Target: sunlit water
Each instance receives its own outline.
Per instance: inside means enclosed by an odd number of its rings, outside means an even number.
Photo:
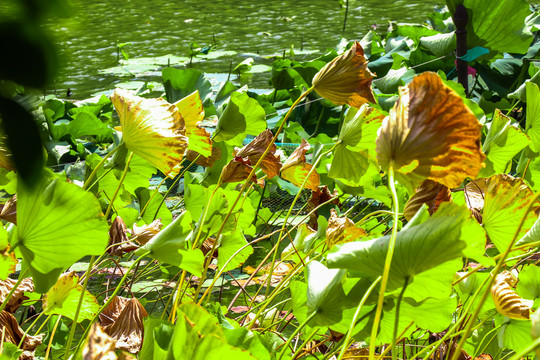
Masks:
[[[76,10],[69,19],[51,19],[45,26],[51,32],[58,45],[58,51],[63,63],[56,81],[47,91],[55,91],[59,97],[65,98],[68,87],[74,99],[86,98],[98,92],[114,88],[116,84],[131,80],[160,81],[157,72],[138,78],[106,74],[99,70],[117,66],[117,43],[132,43],[124,48],[131,58],[171,55],[187,56],[191,41],[203,46],[211,45],[213,50],[233,51],[237,54],[194,63],[193,67],[209,73],[227,74],[230,69],[247,57],[254,57],[256,64],[271,64],[272,58],[265,55],[288,53],[292,45],[299,59],[312,58],[337,45],[341,37],[345,12],[337,0],[295,0],[281,1],[261,0],[257,1],[237,0],[186,0],[182,1],[160,0],[74,0]],[[344,37],[348,39],[360,39],[371,27],[383,32],[390,20],[401,22],[423,22],[436,6],[442,6],[445,0],[418,0],[414,1],[396,0],[351,0]],[[269,72],[246,77],[240,81],[254,88],[268,88]],[[314,51],[308,55],[298,56],[300,49]],[[0,3],[0,14],[10,10]]]

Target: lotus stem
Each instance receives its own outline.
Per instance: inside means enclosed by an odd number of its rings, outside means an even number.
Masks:
[[[28,267],[21,271],[17,280],[13,287],[9,292],[5,298],[5,299],[0,305],[0,313],[4,310],[7,305],[8,302],[11,297],[24,278],[28,270]]]
[[[281,360],[285,354],[286,351],[292,341],[293,338],[306,326],[308,322],[312,320],[317,314],[318,313],[314,312],[308,316],[295,330],[290,336],[284,344],[283,349],[280,353],[278,360]]]
[[[118,146],[113,149],[106,155],[102,158],[102,160],[98,163],[84,183],[83,188],[85,190],[89,190],[88,185],[93,178],[97,174],[98,170],[102,168],[104,164],[108,159],[111,156],[121,147],[119,146]]]
[[[360,312],[368,298],[371,293],[381,280],[381,276],[379,276],[371,285],[366,292],[362,298],[356,310],[348,330],[345,337],[344,344],[341,349],[340,353],[337,360],[341,360],[344,355],[350,340]]]
[[[114,194],[110,200],[110,201],[105,214],[105,217],[107,220],[112,208],[115,200],[127,175],[128,169],[129,171],[129,166],[133,156],[133,152],[130,151],[130,152],[126,161],[125,167]]]
[[[397,338],[399,325],[399,318],[401,305],[403,297],[404,294],[409,283],[410,278],[408,275],[405,279],[403,287],[397,299],[394,325],[392,341],[391,347],[392,351],[392,360],[396,360],[397,356],[396,349]]]
[[[392,195],[393,201],[394,218],[393,225],[383,272],[380,291],[371,334],[370,342],[369,359],[374,359],[375,353],[375,347],[378,329],[379,327],[384,301],[384,296],[388,281],[390,269],[394,251],[397,235],[399,216],[399,204],[394,182],[394,171],[393,164],[391,164],[389,169],[388,178],[388,184]]]
[[[49,343],[46,351],[45,360],[48,360],[50,352],[51,346],[52,348],[52,343],[54,339],[54,336],[59,325],[62,317],[63,316],[59,315],[57,320],[51,333]]]

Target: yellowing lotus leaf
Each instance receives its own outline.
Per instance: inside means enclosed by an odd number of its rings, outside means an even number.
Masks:
[[[282,167],[279,175],[284,179],[299,187],[303,184],[306,179],[308,179],[306,183],[304,187],[317,192],[320,182],[319,174],[314,170],[308,178],[308,172],[312,169],[312,165],[307,163],[305,155],[310,148],[309,143],[303,138],[301,143],[298,147],[285,162]]]
[[[528,320],[530,316],[530,305],[514,291],[513,287],[517,282],[509,271],[503,271],[502,273],[498,274],[491,288],[491,295],[498,312],[503,315],[512,319],[524,320]]]
[[[408,86],[400,88],[398,100],[381,127],[377,141],[377,159],[383,170],[394,169],[396,179],[411,191],[426,179],[430,179],[450,188],[458,187],[466,177],[476,177],[483,165],[484,155],[480,148],[481,126],[475,116],[457,93],[444,84],[436,73],[426,72],[415,77]]]
[[[314,77],[312,83],[315,91],[320,95],[338,105],[347,104],[354,107],[358,107],[367,102],[375,103],[371,86],[372,80],[375,75],[367,68],[367,62],[364,56],[364,51],[359,42],[355,42],[351,48],[324,66]]]
[[[116,342],[116,348],[126,350],[132,353],[138,353],[141,348],[142,344],[144,328],[143,319],[148,316],[146,311],[140,302],[135,297],[131,299],[115,296],[106,308],[99,314],[100,322],[105,332],[111,336]]]
[[[172,178],[178,174],[184,153],[188,145],[188,140],[185,134],[185,124],[181,114],[177,110],[175,106],[168,103],[162,99],[147,99],[137,96],[127,90],[116,89],[111,99],[119,116],[123,134],[123,140],[127,148],[147,161],[166,175]]]
[[[451,200],[451,192],[447,187],[432,180],[427,179],[416,190],[416,191],[407,202],[403,211],[404,217],[409,221],[424,204],[428,205],[428,210],[430,214],[434,213],[442,202],[449,201]]]
[[[210,138],[210,134],[203,128],[198,125],[203,120],[205,115],[203,104],[197,89],[195,92],[174,103],[184,120],[186,128],[186,132],[185,134],[189,139],[188,149],[195,151],[206,157],[210,156],[212,152],[212,142]]]
[[[326,232],[326,242],[329,248],[331,248],[338,244],[346,243],[355,241],[367,235],[366,230],[356,227],[353,221],[346,217],[339,217],[334,209],[331,210],[331,215],[328,221],[328,226]]]

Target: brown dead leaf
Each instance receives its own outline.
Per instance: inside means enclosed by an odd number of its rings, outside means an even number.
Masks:
[[[116,348],[125,350],[131,353],[137,353],[141,350],[144,329],[143,318],[148,316],[147,312],[139,301],[135,298],[130,299],[116,296],[106,308],[102,312],[99,316],[100,322],[105,332],[111,336],[116,342]]]
[[[528,320],[530,316],[531,308],[529,304],[515,292],[513,288],[517,282],[517,278],[516,280],[509,271],[504,271],[497,275],[494,283],[491,288],[491,295],[498,312],[503,315],[512,319],[523,320]]]
[[[203,156],[196,152],[192,150],[188,149],[185,155],[187,160],[191,162],[195,161],[195,164],[205,167],[212,167],[215,162],[221,158],[221,149],[218,147],[212,147],[212,154],[208,157]]]
[[[124,253],[130,252],[136,250],[139,246],[130,241],[127,235],[127,228],[123,220],[119,215],[114,220],[109,230],[109,240],[107,252],[113,255],[121,256]]]
[[[7,311],[3,310],[0,314],[0,332],[4,332],[4,342],[8,342],[17,345],[19,344],[24,334],[24,332],[20,327],[15,317]],[[33,352],[36,348],[36,347],[42,343],[43,333],[42,335],[34,336],[26,335],[22,343],[22,349],[26,351]]]
[[[24,278],[21,282],[17,287],[10,298],[5,308],[9,313],[13,313],[17,310],[24,300],[28,300],[28,297],[24,296],[24,292],[34,292],[34,286],[32,278]],[[5,280],[0,280],[0,303],[5,301],[6,297],[13,288],[17,281],[9,278]]]
[[[306,210],[310,212],[333,198],[335,199],[329,203],[336,205],[339,205],[340,203],[338,196],[339,194],[336,188],[332,194],[326,185],[325,186],[319,187],[316,191],[312,191],[311,196],[308,202]],[[310,219],[308,224],[313,230],[318,230],[318,223],[317,221],[318,217],[317,210],[310,215]]]
[[[266,286],[268,282],[268,277],[270,269],[270,264],[265,264],[258,272],[263,275],[258,277],[254,277],[251,281],[240,279],[233,282],[233,285],[236,285],[244,287],[247,286],[261,284]],[[272,287],[276,285],[293,269],[293,265],[289,263],[278,261],[276,261],[272,274],[271,283]],[[253,274],[257,269],[247,265],[244,269],[245,272],[249,274]]]
[[[319,174],[315,171],[312,172],[307,181],[306,180],[309,172],[312,168],[311,164],[306,163],[306,157],[305,155],[310,148],[310,144],[304,139],[302,139],[301,143],[298,147],[285,162],[282,167],[279,175],[284,179],[299,187],[306,181],[305,188],[316,192],[320,183]]]
[[[408,86],[400,88],[398,101],[383,122],[377,140],[377,160],[384,171],[394,170],[396,180],[407,187],[411,192],[426,179],[431,179],[450,188],[458,187],[466,177],[475,178],[482,167],[485,157],[480,148],[481,126],[476,117],[456,92],[444,84],[436,73],[426,72],[416,76]]]
[[[346,217],[339,217],[335,209],[331,209],[331,215],[328,221],[328,226],[326,232],[326,242],[329,248],[331,248],[336,245],[339,244],[356,241],[360,238],[367,236],[366,230],[356,227],[353,221]]]
[[[315,91],[320,95],[338,105],[348,104],[353,107],[358,107],[367,102],[375,103],[371,86],[372,80],[375,75],[368,69],[363,49],[359,42],[355,42],[351,48],[324,66],[314,77],[312,83]]]
[[[9,199],[6,203],[2,205],[0,213],[0,219],[5,220],[12,223],[16,225],[17,224],[16,217],[17,212],[16,209],[17,197],[15,194],[13,197]]]
[[[436,211],[441,203],[451,201],[451,192],[447,187],[432,180],[427,179],[416,190],[416,191],[406,203],[403,213],[406,219],[410,220],[425,203],[428,207],[429,214],[432,214]]]
[[[141,245],[145,244],[154,236],[160,231],[163,226],[160,219],[156,219],[150,224],[139,227],[135,224],[133,224],[132,236],[131,241],[135,241]]]
[[[250,174],[252,170],[252,164],[248,157],[244,158],[236,156],[222,169],[221,179],[223,183],[230,183],[239,182],[247,179]],[[255,173],[250,180],[256,183],[257,179]]]
[[[83,348],[82,352],[83,360],[113,360],[117,359],[115,352],[115,341],[109,335],[104,332],[98,322],[93,323],[89,332],[88,338]]]

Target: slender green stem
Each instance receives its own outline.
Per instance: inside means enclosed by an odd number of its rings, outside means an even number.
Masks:
[[[280,353],[278,360],[281,360],[287,351],[288,348],[293,338],[295,338],[298,333],[308,324],[308,322],[312,320],[317,314],[318,313],[314,312],[308,316],[295,330],[290,336],[284,344],[283,349]]]
[[[370,342],[369,359],[373,359],[375,354],[375,345],[384,302],[384,296],[388,281],[391,264],[397,235],[399,216],[399,204],[394,182],[394,170],[392,164],[389,169],[388,178],[388,183],[393,199],[394,221],[391,235],[388,247],[382,278],[380,291],[371,334]]]
[[[348,330],[346,334],[344,342],[337,360],[341,360],[345,353],[348,345],[353,333],[355,325],[361,310],[363,307],[369,296],[381,279],[380,275],[371,285],[366,292],[362,298],[356,310]]]
[[[304,343],[304,344],[308,344],[311,339],[316,335],[319,330],[320,329],[315,328],[308,336],[305,340]],[[291,360],[295,360],[300,354],[303,351],[304,347],[305,346],[299,346],[291,358]]]
[[[57,320],[50,335],[50,338],[48,346],[46,351],[45,360],[48,360],[50,352],[51,346],[52,348],[52,343],[54,339],[54,336],[59,325],[62,317],[63,316],[59,315]]]
[[[152,194],[146,203],[141,211],[139,216],[142,218],[146,210],[153,199],[159,192],[159,189],[163,183],[167,180],[168,177],[166,175],[162,180],[157,186],[152,193]]]
[[[537,193],[529,204],[517,227],[512,239],[505,250],[502,256],[497,263],[495,267],[491,272],[491,275],[488,279],[487,286],[483,293],[479,303],[476,308],[472,316],[468,325],[465,329],[464,334],[460,340],[452,358],[452,360],[457,360],[466,341],[474,325],[475,320],[478,316],[484,303],[489,295],[493,283],[502,266],[505,262],[514,244],[517,240],[520,232],[527,217],[540,196],[540,193]]]
[[[540,337],[539,337],[535,339],[527,347],[518,353],[517,353],[509,360],[519,360],[524,358],[528,355],[527,354],[535,350],[536,348],[540,346]]]
[[[27,335],[34,326],[36,325],[43,315],[45,315],[45,309],[40,313],[32,323],[26,330],[20,340],[17,347],[20,349]],[[36,333],[37,334],[39,333],[41,329],[47,322],[47,320],[53,315],[49,315],[45,321],[43,323]]]
[[[409,283],[409,277],[408,275],[405,279],[403,287],[398,297],[396,304],[396,308],[394,326],[392,342],[391,347],[392,355],[392,359],[395,360],[397,359],[397,355],[396,346],[398,331],[399,325],[399,321],[400,309],[403,296]]]
[[[102,158],[102,160],[98,163],[89,176],[86,180],[84,185],[83,188],[84,190],[88,190],[88,185],[93,178],[102,167],[109,157],[113,155],[121,146],[119,145],[113,149],[107,154]]]
[[[128,157],[126,161],[124,170],[120,179],[117,187],[114,194],[110,200],[110,202],[108,206],[105,214],[105,218],[108,219],[108,217],[112,209],[113,205],[114,202],[119,192],[127,174],[131,160],[133,156],[133,152],[130,151]]]
[[[180,280],[177,284],[176,293],[171,313],[169,317],[169,321],[173,322],[174,324],[175,320],[177,308],[180,300],[180,294],[182,290],[184,280],[187,272],[183,269]]]
[[[28,270],[28,267],[26,268],[20,272],[19,276],[16,282],[5,298],[5,299],[0,305],[0,313],[4,310],[8,303],[11,297],[24,278]]]
[[[68,359],[69,354],[71,346],[74,336],[77,322],[80,312],[84,298],[85,292],[87,288],[90,276],[91,271],[95,262],[95,256],[91,256],[86,273],[82,289],[77,306],[75,314],[73,319],[73,323],[71,327],[67,342],[66,343],[66,349],[64,357],[66,359]]]

